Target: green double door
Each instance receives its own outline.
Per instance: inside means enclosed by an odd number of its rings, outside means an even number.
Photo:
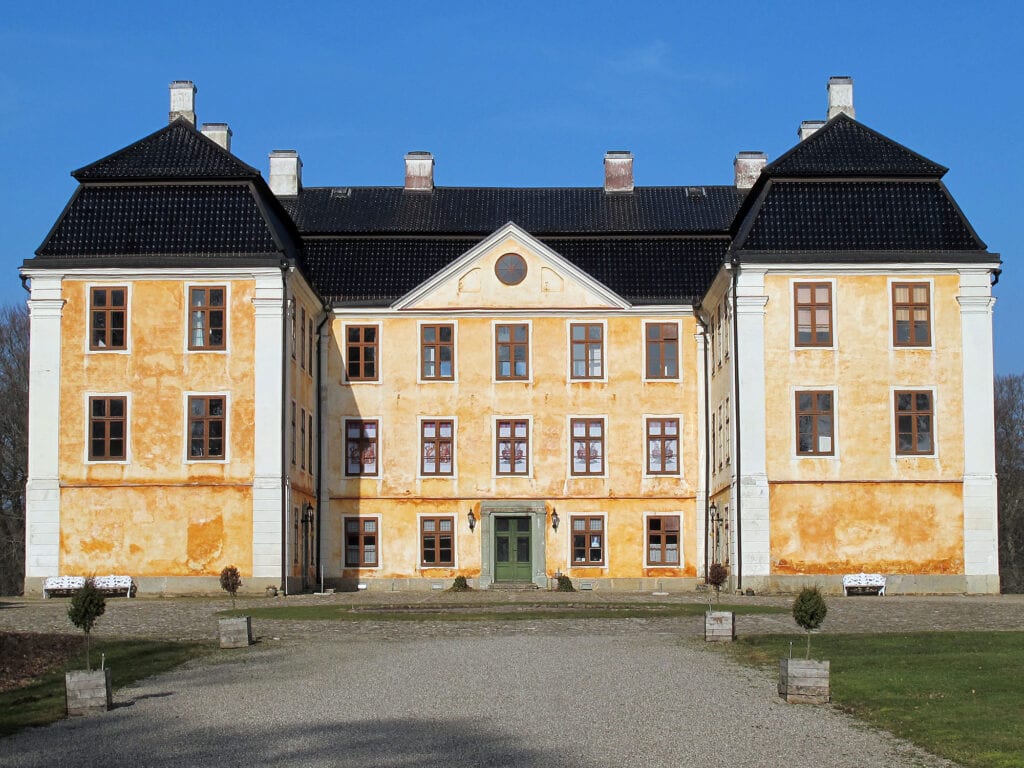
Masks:
[[[495,522],[495,572],[494,577],[496,582],[528,582],[532,580],[531,545],[531,517],[496,517]]]

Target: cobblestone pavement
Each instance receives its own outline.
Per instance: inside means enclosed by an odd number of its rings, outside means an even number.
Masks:
[[[1024,630],[1024,595],[954,596],[828,597],[829,612],[821,633],[986,630]],[[345,635],[397,640],[427,636],[487,636],[497,634],[560,634],[592,631],[599,620],[602,634],[628,634],[643,626],[648,631],[698,636],[703,634],[702,616],[609,619],[548,619],[491,622],[407,621],[281,621],[255,619],[253,625],[256,636],[281,642]],[[462,593],[376,592],[339,593],[327,596],[249,597],[238,599],[238,608],[324,604],[363,608],[388,607],[470,609],[477,607],[513,612],[538,605],[555,608],[594,607],[610,604],[665,604],[706,603],[706,596],[695,593],[662,595],[616,592],[561,593],[540,591],[510,592],[483,591]],[[126,636],[189,640],[212,640],[216,635],[217,613],[231,608],[231,600],[221,597],[154,598],[108,598],[106,613],[95,623],[94,636]],[[0,598],[0,631],[77,633],[66,616],[68,599]],[[737,615],[737,634],[792,633],[799,631],[787,613]],[[793,598],[784,596],[758,597],[728,596],[724,600],[739,605],[767,605],[788,608]]]

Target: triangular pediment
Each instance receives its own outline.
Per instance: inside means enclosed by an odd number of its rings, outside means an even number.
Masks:
[[[626,300],[513,223],[509,222],[394,303],[393,309],[426,311],[447,310],[476,310],[621,309],[631,306]]]

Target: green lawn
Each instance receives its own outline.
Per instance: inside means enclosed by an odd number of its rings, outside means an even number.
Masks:
[[[887,730],[943,757],[971,767],[1004,768],[1024,766],[1024,632],[960,632],[869,635],[814,635],[811,648],[811,658],[831,661],[832,703],[874,725]],[[776,667],[778,659],[787,655],[792,639],[794,657],[804,657],[805,635],[786,636],[755,636],[741,638],[729,649],[745,662]]]
[[[112,669],[112,685],[116,689],[140,679],[165,672],[195,657],[210,652],[215,647],[211,644],[162,642],[139,640],[104,640],[93,642],[91,657],[94,668],[98,668],[101,653],[106,655],[106,665]],[[0,736],[8,735],[26,727],[44,725],[65,717],[65,671],[87,668],[84,649],[80,654],[73,657],[63,666],[40,677],[27,687],[0,693]]]
[[[449,621],[453,622],[546,620],[555,619],[598,619],[696,616],[706,612],[707,604],[635,603],[570,604],[560,603],[478,603],[463,605],[372,606],[360,607],[325,604],[257,607],[221,612],[225,616],[250,616],[254,618],[275,620],[398,621]],[[786,613],[789,609],[766,606],[724,604],[715,608],[738,613]]]

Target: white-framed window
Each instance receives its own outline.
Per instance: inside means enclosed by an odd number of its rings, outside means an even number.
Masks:
[[[184,397],[185,455],[185,463],[225,463],[229,460],[230,410],[230,394],[225,392],[185,392]]]
[[[682,513],[644,513],[645,543],[645,566],[651,568],[663,567],[670,568],[679,568],[683,566],[683,558]]]
[[[494,450],[494,476],[499,477],[530,477],[532,472],[531,452],[532,448],[532,416],[500,416],[493,418]]]
[[[343,538],[343,561],[345,569],[379,569],[381,565],[381,515],[342,516]]]
[[[86,426],[84,460],[85,464],[130,464],[130,427],[131,393],[125,392],[110,393],[90,392],[85,394],[85,422]]]

